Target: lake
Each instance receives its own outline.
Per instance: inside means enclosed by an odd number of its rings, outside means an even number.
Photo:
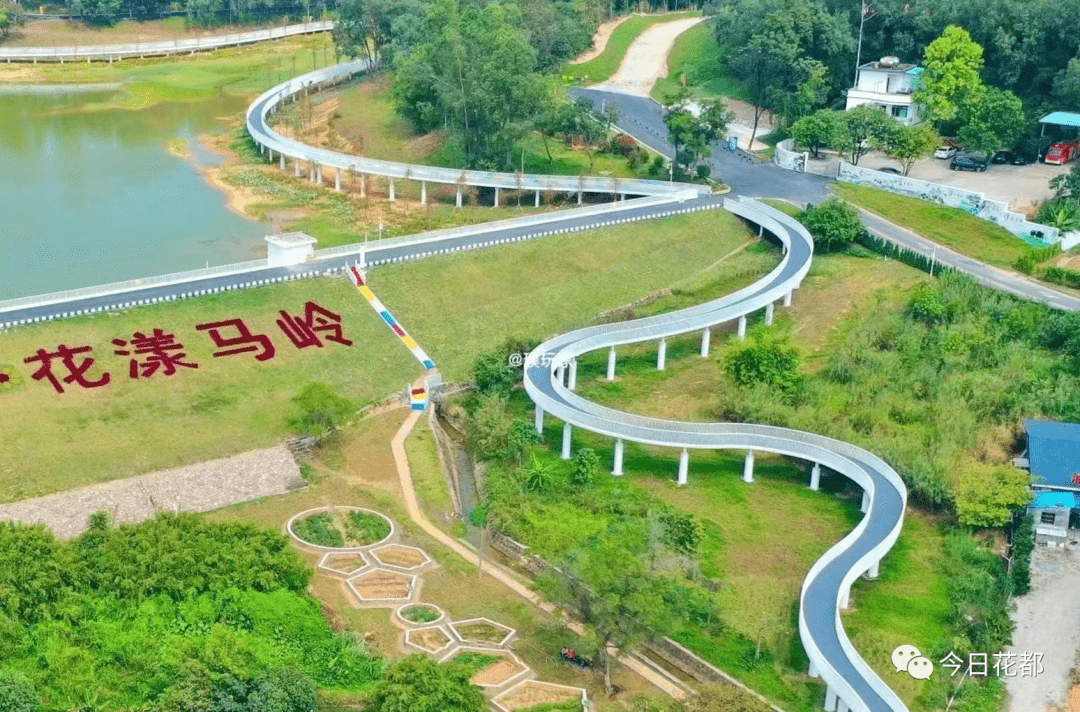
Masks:
[[[248,260],[264,256],[266,226],[233,213],[227,207],[226,196],[202,180],[197,166],[220,161],[220,157],[197,144],[198,134],[225,130],[219,117],[240,115],[247,105],[243,98],[225,95],[208,100],[160,105],[139,111],[107,108],[110,91],[13,91],[0,91],[0,300]],[[169,139],[188,140],[193,159],[179,158],[166,150]]]

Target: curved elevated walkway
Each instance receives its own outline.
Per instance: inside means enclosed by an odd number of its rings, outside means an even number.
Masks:
[[[537,406],[537,427],[542,430],[545,411],[564,421],[562,457],[570,458],[572,426],[617,438],[613,474],[622,474],[623,441],[680,448],[679,484],[687,484],[689,448],[740,449],[748,451],[744,480],[752,481],[754,450],[776,453],[814,462],[812,487],[816,489],[821,465],[848,477],[864,490],[862,522],[813,566],[802,586],[799,617],[800,637],[811,662],[810,675],[820,676],[828,685],[824,709],[863,712],[900,712],[907,707],[858,655],[843,630],[839,611],[847,606],[853,581],[864,573],[876,578],[880,560],[900,535],[907,490],[897,473],[879,458],[861,448],[811,433],[763,425],[677,422],[630,414],[595,404],[575,394],[577,357],[591,351],[609,348],[608,379],[614,378],[617,345],[660,339],[658,367],[662,369],[667,336],[702,331],[702,356],[708,354],[710,327],[738,318],[740,336],[745,334],[746,315],[764,307],[770,324],[777,299],[787,305],[811,266],[813,241],[803,227],[783,213],[752,200],[724,200],[724,208],[756,224],[776,237],[784,247],[784,258],[775,269],[755,284],[709,303],[658,316],[582,329],[555,337],[537,347],[526,362],[525,388]]]
[[[298,35],[332,30],[334,23],[329,21],[319,21],[218,36],[151,42],[99,46],[41,47],[22,47],[0,48],[0,62],[58,62],[86,60],[113,61],[129,58],[186,54],[254,43]]]

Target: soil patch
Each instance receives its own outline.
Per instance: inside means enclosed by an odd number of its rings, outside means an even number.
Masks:
[[[328,556],[323,565],[324,567],[344,572],[352,572],[364,566],[366,562],[359,554],[333,554]]]
[[[463,625],[454,625],[455,629],[463,640],[496,644],[501,643],[510,631],[482,622]]]
[[[705,19],[696,17],[657,24],[645,30],[629,47],[623,60],[615,74],[607,81],[597,85],[594,88],[647,97],[656,81],[667,74],[667,57],[678,35]]]
[[[409,637],[410,642],[415,645],[431,652],[435,652],[446,646],[450,641],[446,634],[440,629],[435,628],[426,630],[416,631],[412,632]]]
[[[403,568],[411,568],[418,567],[426,563],[427,559],[424,554],[416,550],[396,545],[392,545],[377,550],[376,554],[379,560],[386,564]]]
[[[544,704],[551,704],[580,699],[580,692],[572,690],[549,687],[533,681],[528,681],[522,685],[510,695],[503,697],[498,700],[501,705],[510,710],[523,709]]]
[[[485,686],[498,686],[525,670],[524,666],[503,655],[500,660],[477,672],[470,680],[474,684]]]
[[[412,582],[412,577],[408,575],[385,571],[373,571],[353,581],[352,585],[364,601],[387,599],[404,599],[409,597],[410,593],[409,587]]]

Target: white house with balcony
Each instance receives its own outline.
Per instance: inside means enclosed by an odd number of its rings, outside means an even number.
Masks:
[[[863,105],[873,105],[881,108],[898,121],[908,126],[919,123],[918,107],[912,99],[922,68],[909,64],[901,63],[897,57],[885,57],[877,61],[869,62],[860,66],[857,72],[856,85],[847,91],[846,110]]]

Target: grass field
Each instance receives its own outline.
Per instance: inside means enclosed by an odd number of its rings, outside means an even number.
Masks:
[[[1028,247],[1024,242],[1000,226],[974,216],[961,209],[948,207],[922,200],[864,186],[838,182],[832,187],[839,196],[861,207],[876,213],[927,238],[951,248],[963,254],[996,266],[1011,269],[1015,261]]]
[[[602,53],[590,61],[575,65],[567,65],[563,71],[564,78],[574,81],[584,81],[587,85],[605,81],[613,75],[620,65],[630,45],[647,29],[657,24],[690,17],[698,17],[702,14],[697,11],[655,15],[635,15],[622,22],[612,33]]]
[[[224,92],[246,95],[254,95],[285,79],[335,62],[333,44],[328,32],[193,55],[127,60],[115,63],[77,63],[5,64],[0,67],[0,82],[25,83],[124,83],[124,91],[109,102],[111,107],[140,108],[159,102],[206,98]]]
[[[209,28],[189,26],[185,16],[173,16],[167,18],[143,20],[123,19],[111,25],[98,25],[58,19],[33,20],[0,39],[0,46],[14,47],[35,46],[58,46],[65,47],[160,41],[244,32],[284,24],[284,18],[274,18],[262,23],[239,25],[226,25]]]
[[[668,58],[668,75],[657,81],[651,92],[651,96],[661,102],[665,96],[674,92],[685,82],[695,96],[707,97],[724,96],[747,101],[748,94],[745,88],[729,74],[726,68],[726,51],[716,41],[712,22],[703,22],[692,27],[677,37]]]
[[[0,364],[14,364],[26,383],[19,391],[3,394],[7,441],[0,453],[0,501],[10,501],[268,446],[285,435],[289,401],[308,381],[323,381],[361,405],[402,389],[420,370],[414,360],[345,279],[300,282],[22,328],[0,335]],[[625,304],[705,269],[748,238],[748,232],[730,214],[702,213],[379,268],[369,275],[373,289],[453,381],[466,378],[474,356],[512,334],[556,333],[591,321],[601,310]],[[130,380],[125,357],[114,356],[110,340],[159,327],[176,335],[199,370],[182,369],[173,376]],[[114,379],[108,387],[88,390],[69,385],[64,394],[56,394],[46,382],[34,382],[22,360],[44,346],[54,350],[61,343],[71,346],[91,345],[98,362],[88,375],[93,379],[106,366]],[[296,351],[275,326],[280,308],[298,312],[308,299],[341,313],[353,345]],[[214,360],[208,335],[194,331],[195,324],[242,316],[255,333],[268,333],[279,349],[275,359],[257,364],[249,354]],[[656,254],[672,255],[658,262]]]

